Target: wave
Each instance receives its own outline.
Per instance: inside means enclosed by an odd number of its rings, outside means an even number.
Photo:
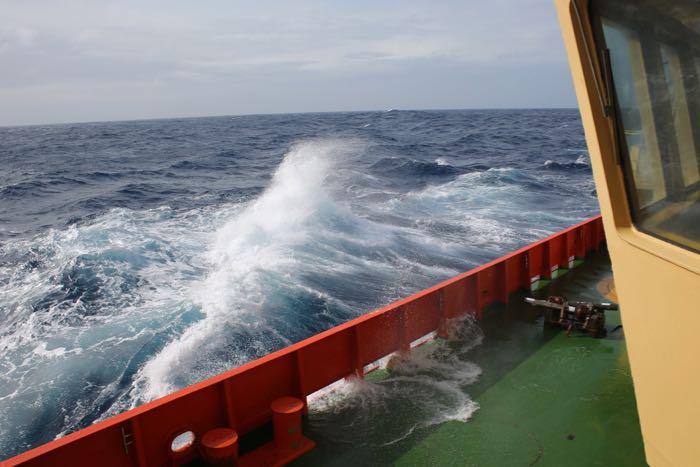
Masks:
[[[175,389],[174,375],[184,368],[202,366],[201,357],[218,352],[228,327],[248,328],[257,341],[252,343],[265,353],[282,344],[289,344],[289,339],[276,332],[259,317],[283,295],[298,291],[304,284],[296,284],[297,276],[306,268],[313,268],[314,257],[302,247],[314,244],[333,221],[352,225],[361,222],[333,201],[326,189],[326,181],[338,157],[343,155],[343,146],[333,141],[315,141],[298,145],[290,151],[275,172],[269,187],[259,197],[244,208],[218,230],[206,256],[210,271],[205,279],[195,285],[190,292],[191,299],[200,307],[204,317],[167,345],[143,367],[137,378],[144,386],[143,398],[149,399],[163,395]],[[308,287],[307,291],[322,301],[330,300],[328,295]],[[271,342],[265,342],[265,333],[276,334]],[[233,355],[239,362],[248,355]],[[227,366],[235,363],[229,360]]]
[[[4,262],[0,267],[0,293],[6,298],[1,308],[0,347],[3,353],[0,398],[0,440],[10,440],[31,432],[35,443],[50,440],[40,436],[69,432],[270,352],[433,283],[551,231],[568,220],[550,219],[533,229],[531,212],[540,191],[529,189],[531,183],[545,183],[517,169],[495,169],[466,173],[403,195],[393,195],[357,210],[347,198],[347,185],[365,174],[350,170],[361,156],[360,145],[340,140],[314,140],[298,144],[287,154],[264,192],[250,201],[178,211],[166,207],[141,211],[115,208],[91,219],[30,239],[8,241],[0,247]],[[452,402],[437,406],[415,425],[418,429],[430,420],[465,419],[477,408],[455,394]],[[392,381],[424,388],[423,376],[402,375]],[[49,414],[60,413],[51,423],[32,416],[37,407]],[[385,443],[409,435],[402,431]]]
[[[86,184],[86,182],[78,179],[61,176],[56,177],[51,177],[41,181],[32,181],[22,182],[6,186],[0,189],[0,195],[5,199],[21,199],[25,197],[37,197],[59,193],[66,187]]]
[[[531,118],[552,121],[529,112],[506,120],[501,112],[398,112],[389,113],[301,115],[114,124],[50,128],[45,135],[26,128],[0,143],[11,167],[2,183],[4,205],[0,215],[10,229],[0,229],[0,412],[0,452],[12,454],[278,349],[416,291],[591,215],[596,209],[590,178],[584,170],[543,170],[542,159],[570,162],[574,157],[559,157],[560,147],[582,147],[582,142],[561,130],[549,132],[547,146],[521,137],[518,150],[502,142],[493,145],[493,133],[520,126],[520,136],[530,132]],[[467,417],[473,407],[434,388],[448,402],[423,413],[423,421]],[[408,370],[392,375],[397,390],[403,383],[421,387],[422,372]],[[126,135],[116,145],[98,137],[103,130]],[[387,444],[407,434],[401,430],[383,438]],[[89,172],[75,172],[88,156],[91,162]],[[457,142],[467,127],[471,136]],[[29,158],[39,162],[27,168]]]
[[[361,149],[355,142],[314,140],[296,145],[278,167],[267,189],[252,201],[178,211],[165,207],[146,210],[114,209],[33,238],[6,242],[1,248],[0,291],[5,299],[1,307],[0,346],[4,373],[0,395],[0,418],[6,420],[0,440],[14,439],[21,432],[66,433],[272,351],[458,272],[464,265],[451,258],[457,251],[412,223],[391,223],[391,204],[384,203],[359,216],[347,202],[345,187],[358,174],[349,170]],[[64,414],[51,423],[36,422],[29,407]],[[45,384],[57,391],[52,399],[45,399]]]
[[[389,176],[404,180],[415,180],[415,178],[434,177],[442,177],[461,174],[466,171],[447,163],[444,158],[439,158],[434,162],[425,162],[414,160],[407,160],[404,158],[394,157],[392,158],[383,158],[371,165],[370,168],[373,172],[385,176]]]
[[[581,170],[590,171],[590,163],[587,154],[580,154],[575,161],[571,162],[562,162],[550,160],[546,160],[544,163],[544,167],[550,170]]]
[[[202,268],[197,259],[204,233],[215,221],[204,214],[178,216],[168,208],[138,212],[116,208],[88,223],[50,231],[34,238],[9,241],[0,246],[0,293],[2,297],[0,335],[0,428],[0,450],[4,452],[30,447],[25,444],[5,444],[30,433],[35,443],[48,441],[58,434],[86,426],[102,415],[131,384],[131,378],[138,367],[155,351],[153,347],[169,333],[181,332],[190,320],[196,319],[183,291]]]
[[[414,291],[437,277],[445,278],[461,270],[455,261],[445,257],[446,245],[411,225],[398,225],[357,214],[341,197],[348,180],[346,161],[357,157],[358,146],[351,142],[336,140],[314,140],[298,144],[289,152],[275,172],[268,188],[218,229],[206,255],[209,273],[191,288],[189,297],[201,310],[203,317],[146,363],[136,378],[140,396],[147,400],[163,395],[183,385],[182,372],[186,368],[192,382],[212,374],[212,360],[219,368],[224,369],[262,355],[357,314],[368,305],[376,306]],[[289,313],[302,313],[299,317],[292,318]]]

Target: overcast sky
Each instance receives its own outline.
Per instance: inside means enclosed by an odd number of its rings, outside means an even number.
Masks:
[[[574,107],[575,100],[552,0],[414,0],[188,1],[0,1],[0,125],[38,123],[115,120],[166,117],[347,110],[536,107]]]

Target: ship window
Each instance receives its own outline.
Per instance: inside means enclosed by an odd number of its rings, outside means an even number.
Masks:
[[[609,0],[593,2],[592,12],[600,27],[602,47],[609,49],[610,67],[614,89],[614,100],[623,168],[633,222],[637,229],[700,253],[700,6],[695,2],[680,0]]]
[[[693,139],[692,128],[686,92],[684,86],[684,77],[678,53],[671,46],[661,45],[661,54],[665,78],[668,89],[673,119],[673,125],[676,133],[682,177],[684,186],[692,185],[700,179],[699,175],[697,153]],[[690,83],[693,88],[689,91],[697,95],[697,73],[694,59],[690,65]]]

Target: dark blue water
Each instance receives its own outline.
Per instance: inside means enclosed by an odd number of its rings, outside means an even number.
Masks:
[[[578,113],[574,110],[404,111],[228,117],[0,128],[0,458],[8,456],[280,348],[470,268],[597,213],[597,206]]]

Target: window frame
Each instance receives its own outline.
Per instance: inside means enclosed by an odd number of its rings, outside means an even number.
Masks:
[[[659,17],[641,19],[637,16],[632,20],[621,13],[612,17],[604,16],[599,7],[601,0],[589,0],[586,11],[591,32],[593,45],[592,50],[601,67],[602,80],[608,99],[607,117],[610,121],[615,147],[615,161],[622,174],[622,188],[626,196],[625,204],[631,227],[636,234],[647,235],[696,255],[700,254],[700,250],[644,227],[639,217],[653,216],[666,208],[675,196],[695,194],[700,190],[700,179],[686,186],[683,180],[681,155],[678,147],[677,132],[673,115],[662,116],[652,108],[655,138],[661,158],[662,178],[664,182],[665,197],[651,202],[641,208],[635,182],[630,152],[621,115],[618,97],[610,64],[609,52],[604,33],[603,18],[608,21],[636,34],[635,25],[638,29],[640,22],[654,28],[654,52],[661,61],[662,46],[670,47],[682,61],[682,55],[689,42],[684,41],[671,31],[681,30],[689,39],[700,38],[700,34],[695,33],[680,23],[666,17],[661,22]],[[678,180],[672,181],[673,174],[667,173],[668,162],[663,157],[669,157],[667,150],[669,145],[676,146],[671,150],[679,163],[675,175]],[[691,129],[692,141],[696,149],[696,160],[700,172],[700,121],[697,129],[693,128],[691,119]],[[696,58],[693,63],[698,69],[698,84],[700,88],[700,46],[695,46]],[[674,136],[670,139],[659,134],[659,126]],[[649,247],[626,239],[640,248],[650,251]],[[683,89],[687,96],[686,84],[683,80]],[[690,100],[686,110],[691,114]],[[643,39],[639,37],[640,44],[643,48]],[[668,110],[672,109],[669,101]],[[649,80],[645,78],[648,87]]]

